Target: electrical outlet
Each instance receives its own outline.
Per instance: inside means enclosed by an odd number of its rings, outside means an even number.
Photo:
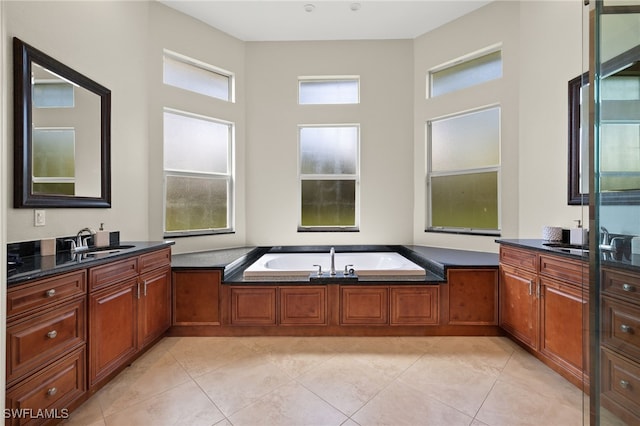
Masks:
[[[34,226],[45,226],[46,222],[45,210],[34,210]]]

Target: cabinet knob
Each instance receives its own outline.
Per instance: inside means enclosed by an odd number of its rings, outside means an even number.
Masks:
[[[620,380],[619,384],[621,388],[628,389],[630,385],[630,383],[628,381],[624,380]]]
[[[57,331],[55,330],[53,330],[49,332],[48,331],[47,336],[51,339],[53,339],[57,337]]]
[[[631,333],[633,330],[631,326],[625,324],[621,324],[623,325],[620,325],[620,330],[624,333]]]
[[[52,396],[56,394],[57,392],[58,391],[56,387],[51,387],[53,388],[48,389],[47,394],[50,396]]]
[[[627,292],[631,292],[635,291],[635,287],[634,286],[630,284],[625,283],[623,284],[622,285],[622,290]]]
[[[45,292],[46,297],[52,297],[56,294],[56,290],[54,289],[50,289]]]

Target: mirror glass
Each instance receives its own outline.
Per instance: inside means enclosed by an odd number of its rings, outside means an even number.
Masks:
[[[102,86],[16,38],[14,42],[15,151],[14,202],[15,207],[110,207],[110,91]]]

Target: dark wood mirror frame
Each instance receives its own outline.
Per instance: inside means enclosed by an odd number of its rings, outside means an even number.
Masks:
[[[580,183],[580,174],[581,166],[580,162],[581,156],[581,142],[580,138],[581,120],[581,93],[583,86],[589,84],[589,74],[587,72],[570,80],[568,84],[568,142],[568,205],[588,205],[589,194],[581,192]]]
[[[35,48],[14,37],[13,41],[14,87],[14,208],[70,208],[111,208],[110,126],[111,122],[111,91]],[[32,69],[32,62],[39,65],[67,80],[99,96],[100,100],[100,164],[95,164],[101,168],[100,197],[94,197],[34,194],[32,190],[33,183],[32,156]]]

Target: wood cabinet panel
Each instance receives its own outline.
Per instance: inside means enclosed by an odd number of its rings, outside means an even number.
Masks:
[[[520,341],[533,349],[537,349],[538,343],[538,301],[536,294],[538,284],[536,274],[513,268],[506,265],[500,265],[500,326],[510,333]]]
[[[640,304],[640,276],[625,272],[615,270],[603,269],[602,272],[602,287],[603,293],[634,303]]]
[[[220,325],[220,309],[219,304],[221,273],[216,270],[181,270],[172,272],[173,311],[172,325]]]
[[[140,347],[145,347],[163,334],[171,326],[171,272],[169,267],[165,267],[147,273],[140,276],[141,293],[140,298],[139,327]]]
[[[282,287],[279,289],[280,293],[280,325],[327,325],[327,290],[326,286],[315,286],[313,287]]]
[[[41,367],[51,360],[63,354],[76,346],[84,344],[86,339],[86,302],[84,298],[78,298],[53,309],[46,310],[30,316],[21,321],[10,321],[7,325],[7,382],[12,382],[24,375]]]
[[[105,265],[92,268],[89,269],[89,292],[95,291],[121,281],[133,278],[138,276],[138,257],[133,257],[127,259],[110,263]]]
[[[262,287],[239,287],[231,289],[231,325],[256,325],[263,326],[276,325],[276,288],[260,286]]]
[[[31,409],[35,413],[42,409],[56,410],[62,415],[62,410],[70,408],[76,400],[83,396],[86,391],[85,363],[86,357],[85,347],[81,347],[34,375],[7,390],[6,399],[6,409]],[[33,425],[46,423],[44,418],[25,419],[12,418],[6,420],[5,425]]]
[[[579,378],[586,369],[588,365],[587,361],[588,345],[586,341],[586,326],[588,319],[588,309],[587,296],[579,288],[553,280],[541,277],[540,312],[540,352],[553,359]]]
[[[138,266],[140,274],[144,274],[155,269],[162,268],[170,265],[171,261],[171,248],[164,248],[166,249],[159,250],[149,253],[140,255],[138,259]]]
[[[538,272],[538,256],[535,252],[527,250],[523,250],[502,245],[500,247],[500,263],[507,264],[523,269],[535,272]]]
[[[640,364],[621,356],[603,347],[601,351],[601,371],[602,375],[601,394],[601,399],[602,405],[612,411],[629,425],[636,424],[640,424]]]
[[[555,278],[581,286],[583,282],[588,282],[588,264],[581,261],[555,256],[540,255],[540,274],[550,277]]]
[[[498,274],[496,270],[479,269],[477,270],[449,270],[448,275],[449,305],[449,313],[448,324],[498,325]]]
[[[437,325],[439,322],[439,286],[404,287],[392,287],[390,290],[390,325]]]
[[[388,287],[359,287],[346,286],[341,288],[341,308],[341,324],[348,325],[384,325],[388,324]]]
[[[602,298],[602,319],[603,325],[602,334],[603,344],[623,352],[628,356],[636,358],[640,358],[640,306],[613,299],[606,296]]]
[[[137,350],[138,308],[138,294],[139,288],[137,279],[130,279],[101,291],[89,295],[89,336],[89,381],[90,387],[123,364],[127,359],[135,354]]]
[[[86,271],[82,270],[46,279],[36,281],[9,288],[7,291],[7,316],[10,317],[35,309],[43,308],[77,296],[81,296],[86,294]]]

